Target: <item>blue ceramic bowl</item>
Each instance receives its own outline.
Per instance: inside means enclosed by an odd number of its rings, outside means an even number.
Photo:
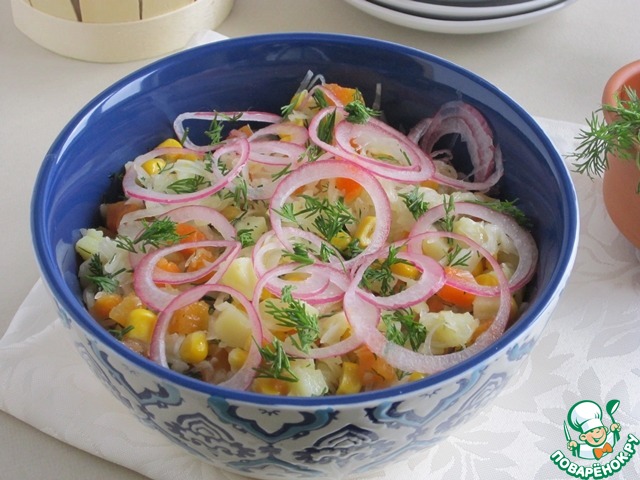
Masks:
[[[42,166],[33,194],[32,215],[33,241],[41,271],[79,352],[105,386],[143,422],[195,455],[224,469],[256,478],[336,478],[377,468],[441,441],[490,403],[501,391],[537,342],[566,282],[575,257],[578,231],[576,195],[561,157],[532,118],[502,92],[479,77],[440,58],[407,47],[364,38],[325,34],[277,34],[228,40],[176,54],[141,69],[101,93],[71,120],[52,146]],[[79,262],[73,249],[81,228],[98,224],[98,206],[111,184],[110,178],[123,164],[172,134],[172,119],[182,111],[254,109],[279,112],[308,70],[324,74],[329,81],[359,87],[366,98],[373,98],[376,83],[383,84],[383,109],[390,124],[407,128],[451,99],[461,99],[476,106],[489,120],[504,154],[506,171],[501,187],[504,197],[515,199],[534,222],[534,235],[541,251],[537,274],[529,291],[529,309],[492,347],[449,370],[405,386],[356,395],[315,398],[280,398],[220,388],[166,370],[127,349],[95,322],[85,310],[76,273]]]

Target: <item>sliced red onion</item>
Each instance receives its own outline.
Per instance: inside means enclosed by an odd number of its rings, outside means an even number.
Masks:
[[[267,123],[278,123],[283,119],[280,115],[267,112],[245,111],[243,112],[185,112],[177,116],[174,121],[174,129],[177,138],[182,139],[184,146],[193,150],[201,152],[207,152],[212,151],[218,148],[220,144],[212,145],[197,145],[190,140],[184,127],[184,122],[188,120],[199,120],[211,122],[215,119],[220,122],[231,121],[256,122]]]
[[[324,160],[305,164],[284,178],[277,188],[272,197],[269,212],[272,228],[286,249],[292,250],[292,245],[283,228],[281,216],[276,212],[281,210],[286,201],[299,187],[325,179],[339,177],[348,178],[360,184],[369,195],[375,208],[376,218],[376,225],[371,237],[371,243],[360,253],[366,255],[379,249],[385,242],[389,234],[391,222],[391,208],[385,191],[377,179],[363,168],[349,161],[335,160]],[[346,267],[353,263],[353,259],[344,262]]]
[[[305,127],[289,122],[282,122],[278,123],[274,123],[258,130],[248,137],[248,140],[252,143],[256,143],[264,141],[274,141],[295,144],[301,146],[305,146],[309,138],[308,131]],[[278,137],[278,141],[273,139],[274,135]],[[283,140],[284,136],[288,140]]]
[[[224,274],[230,261],[240,252],[240,242],[204,240],[205,241],[191,242],[178,244],[156,250],[141,257],[133,273],[133,285],[136,293],[143,303],[154,310],[161,311],[179,294],[169,292],[157,286],[157,283],[172,285],[180,285],[195,282],[215,272],[209,283],[216,283]],[[187,249],[188,248],[225,248],[224,252],[213,262],[198,270],[191,272],[182,272],[178,273],[164,272],[156,268],[159,260],[167,255]]]
[[[254,340],[250,346],[247,357],[242,367],[226,381],[220,383],[219,386],[244,390],[250,386],[255,374],[255,370],[261,362],[261,356],[257,345],[262,345],[262,326],[258,314],[251,303],[243,294],[228,286],[217,284],[203,284],[186,291],[175,297],[159,315],[152,337],[150,345],[150,358],[161,365],[167,367],[166,349],[165,340],[167,331],[173,315],[177,310],[196,302],[212,292],[224,293],[231,296],[242,306],[250,321]]]
[[[339,158],[344,158],[357,164],[377,175],[388,179],[410,183],[417,183],[430,179],[435,172],[435,168],[429,156],[422,151],[405,136],[391,127],[375,119],[369,119],[366,124],[355,124],[344,120],[344,112],[332,107],[327,107],[314,116],[309,126],[310,139],[321,148]],[[367,142],[380,144],[384,139],[385,143],[380,154],[391,152],[394,157],[407,155],[411,164],[406,166],[392,164],[371,156],[364,155],[356,151],[355,145],[366,147]],[[318,130],[323,119],[336,111],[336,124],[334,130],[336,145],[327,143],[318,136]]]
[[[499,307],[495,318],[490,327],[478,337],[472,345],[458,352],[440,355],[431,355],[413,351],[386,339],[384,335],[376,328],[380,317],[380,309],[366,301],[357,293],[358,277],[354,277],[350,287],[345,294],[343,306],[353,329],[374,354],[382,356],[392,367],[405,371],[432,374],[450,368],[478,353],[497,340],[503,333],[507,325],[509,318],[511,299],[508,282],[497,261],[481,246],[466,237],[448,232],[426,232],[419,235],[419,239],[448,237],[469,243],[470,247],[475,249],[485,257],[495,271],[499,283],[498,292],[500,296]]]
[[[466,143],[473,169],[469,176],[473,175],[474,181],[470,182],[461,180],[456,181],[440,174],[434,175],[434,180],[458,189],[473,190],[486,190],[495,184],[502,175],[502,160],[500,154],[496,155],[496,148],[493,142],[493,133],[485,118],[476,108],[469,104],[461,101],[452,101],[444,104],[432,118],[419,123],[411,133],[411,137],[416,141],[425,152],[432,153],[437,142],[446,135],[453,134],[459,135],[462,141]]]
[[[246,139],[238,138],[233,141],[226,144],[219,148],[212,154],[213,158],[212,164],[215,165],[217,160],[223,155],[231,153],[236,154],[238,157],[233,166],[227,174],[221,177],[210,186],[191,193],[169,193],[157,192],[140,186],[137,182],[137,172],[135,167],[142,165],[145,161],[158,155],[158,149],[140,156],[134,160],[133,164],[128,165],[123,181],[123,185],[124,193],[130,197],[146,201],[168,204],[174,204],[188,202],[201,199],[209,196],[226,187],[239,173],[248,159],[249,151],[249,145]]]
[[[538,258],[538,251],[535,241],[530,233],[522,227],[510,216],[482,205],[466,202],[454,202],[455,214],[474,217],[496,225],[512,240],[519,256],[518,266],[509,281],[510,290],[514,291],[523,287],[533,276]],[[435,230],[434,223],[446,215],[444,205],[439,205],[430,209],[421,216],[412,229],[409,235],[408,245],[409,251],[422,252],[421,242],[415,239],[417,234]]]
[[[360,286],[356,287],[357,293],[366,301],[374,305],[378,308],[386,310],[392,310],[410,307],[424,301],[433,295],[444,285],[445,279],[444,269],[438,262],[425,255],[406,252],[397,252],[397,258],[410,262],[418,268],[421,272],[420,278],[403,290],[397,293],[384,297],[375,295],[361,288]],[[359,265],[358,270],[352,277],[361,279],[364,273],[371,265],[375,261],[379,258],[388,254],[388,250],[382,249],[376,254],[372,254],[367,262]]]

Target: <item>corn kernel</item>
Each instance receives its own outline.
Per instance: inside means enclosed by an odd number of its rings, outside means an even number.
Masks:
[[[425,374],[418,372],[412,372],[407,378],[409,382],[412,382],[420,380],[426,377],[426,374]]]
[[[252,390],[257,393],[261,393],[271,395],[284,395],[288,394],[290,385],[289,386],[289,382],[272,378],[255,378],[253,383]]]
[[[485,286],[498,286],[499,282],[497,276],[492,272],[487,272],[476,276],[475,279],[478,284]]]
[[[336,234],[329,242],[340,251],[344,251],[348,247],[351,242],[352,238],[348,233],[341,231]]]
[[[161,156],[166,160],[174,162],[179,159],[192,160],[198,160],[198,154],[174,153],[171,154],[165,154]],[[168,138],[159,144],[156,148],[183,148],[183,145],[177,140],[172,138]]]
[[[375,229],[376,225],[376,216],[366,216],[360,223],[355,233],[355,238],[358,240],[361,247],[366,248],[370,244],[372,239],[372,235]]]
[[[157,319],[157,315],[153,312],[145,308],[136,308],[130,311],[126,325],[126,327],[133,327],[126,332],[125,337],[131,339],[143,342],[149,342],[151,338]]]
[[[142,164],[142,168],[150,175],[155,175],[162,171],[166,164],[165,160],[156,157],[146,161]]]
[[[391,272],[401,277],[410,279],[417,280],[421,277],[421,273],[419,269],[412,265],[403,263],[394,263],[390,268]]]
[[[208,347],[208,343],[206,337],[206,333],[203,331],[196,331],[185,336],[179,350],[180,356],[182,360],[188,363],[195,364],[202,361],[207,357],[209,348]]]
[[[240,348],[233,348],[228,355],[228,362],[233,373],[237,372],[244,364],[246,360],[248,355],[247,351]]]
[[[339,394],[352,394],[360,392],[362,385],[361,380],[358,374],[359,370],[358,364],[353,362],[344,362],[342,366],[343,370],[336,393]]]

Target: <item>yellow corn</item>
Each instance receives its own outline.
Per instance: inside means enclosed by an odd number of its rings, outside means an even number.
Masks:
[[[197,160],[198,158],[197,154],[174,153],[176,154],[166,154],[162,156],[165,160],[174,162],[179,159],[193,160]],[[159,144],[156,148],[183,148],[182,144],[177,140],[172,138],[168,138]]]
[[[133,327],[125,335],[126,338],[137,340],[144,342],[149,342],[157,320],[157,315],[153,312],[145,308],[135,308],[129,312],[126,327]]]
[[[419,380],[420,380],[426,377],[426,375],[422,373],[416,372],[409,374],[408,381],[411,382]]]
[[[179,350],[180,356],[183,361],[193,364],[203,361],[207,357],[209,348],[205,332],[203,331],[196,331],[185,336]]]
[[[255,378],[253,384],[252,388],[256,393],[260,393],[272,395],[286,395],[289,391],[289,382],[272,378]]]
[[[154,175],[159,173],[166,165],[166,161],[161,158],[153,158],[146,161],[142,164],[142,168],[150,175]]]
[[[395,263],[391,265],[390,269],[394,274],[404,278],[415,280],[419,280],[421,273],[419,269],[412,265],[403,263]]]
[[[376,226],[376,216],[366,216],[360,223],[355,233],[355,238],[358,240],[361,247],[366,248],[371,242],[372,238],[371,238]]]
[[[239,217],[244,212],[239,208],[235,206],[231,205],[222,209],[220,212],[227,220],[233,220]]]
[[[351,242],[352,238],[347,232],[341,231],[336,234],[330,241],[331,244],[339,250],[342,251],[348,247]]]
[[[228,355],[228,361],[232,372],[237,372],[244,364],[246,360],[248,355],[247,351],[240,348],[233,348]]]
[[[476,276],[475,279],[478,284],[485,286],[498,286],[499,282],[496,275],[492,272],[487,272]]]
[[[362,386],[361,379],[359,375],[359,367],[357,363],[351,362],[343,362],[342,368],[343,369],[339,384],[336,393],[339,394],[351,394],[360,392]]]

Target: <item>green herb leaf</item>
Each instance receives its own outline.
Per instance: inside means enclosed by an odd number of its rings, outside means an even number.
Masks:
[[[119,288],[119,282],[115,277],[126,270],[124,268],[114,273],[109,274],[104,271],[104,267],[100,259],[100,255],[97,253],[92,255],[89,261],[89,265],[88,265],[90,274],[86,276],[88,280],[95,284],[99,291],[104,291],[108,293],[113,293]]]
[[[283,347],[282,342],[278,339],[274,337],[273,342],[262,347],[258,346],[261,357],[263,362],[263,366],[256,368],[256,377],[261,378],[271,378],[291,382],[297,382],[298,378],[291,369],[290,360]]]
[[[407,193],[402,193],[398,195],[403,199],[403,202],[412,215],[416,220],[422,216],[429,208],[429,204],[424,199],[424,192],[420,191],[419,187],[415,186],[411,191]]]
[[[128,251],[135,253],[138,246],[142,253],[146,253],[146,248],[150,246],[158,248],[175,244],[181,240],[182,236],[176,232],[176,223],[168,218],[155,219],[150,223],[142,219],[143,230],[137,235],[135,239],[132,239],[123,235],[118,235],[115,240],[118,247],[122,248]]]
[[[284,306],[277,305],[271,300],[265,301],[266,313],[272,316],[278,325],[296,330],[298,339],[294,336],[290,337],[294,346],[304,352],[308,352],[311,345],[316,341],[319,336],[319,331],[318,316],[308,312],[305,303],[293,297],[291,293],[291,285],[282,289],[281,299]]]
[[[427,335],[427,330],[425,325],[417,321],[415,313],[410,309],[400,309],[387,313],[383,313],[381,317],[386,329],[385,335],[387,339],[399,345],[405,346],[408,342],[413,351],[417,351],[420,346],[425,342]]]
[[[345,106],[345,110],[348,114],[346,120],[352,123],[360,124],[364,124],[372,117],[381,115],[381,112],[366,106],[362,101],[358,100],[354,100]]]
[[[211,182],[204,177],[200,175],[195,175],[194,177],[190,177],[178,180],[170,184],[166,188],[167,190],[171,190],[177,194],[193,193],[197,191],[202,187],[206,187],[211,186]]]

